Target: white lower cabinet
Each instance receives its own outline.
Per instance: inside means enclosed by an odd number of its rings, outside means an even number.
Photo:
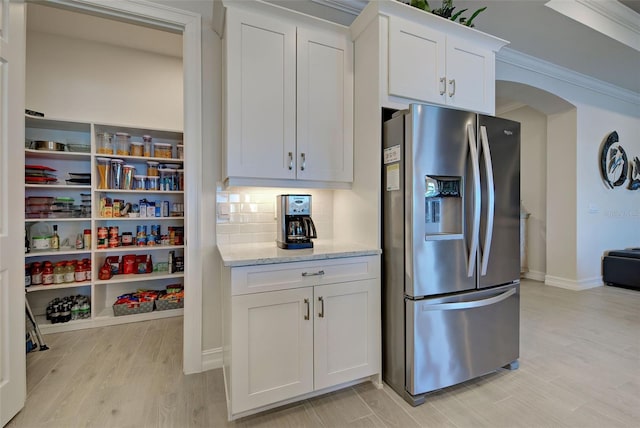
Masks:
[[[233,297],[232,306],[233,379],[234,383],[232,400],[234,412],[241,412],[309,392],[313,390],[313,322],[310,318],[310,303],[313,296],[310,288],[296,289],[253,294]]]
[[[280,402],[376,374],[380,372],[380,300],[379,255],[332,260],[231,268],[230,290],[233,295],[234,280],[256,275],[271,278],[268,287],[272,290],[276,282],[274,276],[283,278],[282,286],[286,289],[230,296],[229,336],[225,347],[230,347],[229,358],[224,360],[231,418],[245,415]],[[342,282],[331,283],[331,272],[339,272]],[[354,268],[351,281],[344,269]],[[368,276],[359,268],[367,264]],[[302,281],[290,281],[295,273]],[[355,260],[361,262],[344,264],[345,260]],[[245,289],[240,285],[235,291]],[[269,273],[260,272],[261,267]]]

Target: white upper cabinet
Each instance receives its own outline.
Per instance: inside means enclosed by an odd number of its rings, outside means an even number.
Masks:
[[[433,29],[394,17],[389,19],[389,45],[388,64],[389,76],[388,91],[390,95],[428,102],[444,103],[446,99],[445,95],[446,55],[446,35]]]
[[[281,11],[265,14],[263,9],[253,11],[231,7],[227,11],[225,39],[226,59],[226,102],[225,175],[229,184],[278,184],[277,180],[299,180],[321,182],[351,182],[353,171],[353,58],[351,37],[345,27],[324,23],[313,23],[310,17],[298,20]]]
[[[366,55],[378,53],[380,62],[380,92],[382,106],[394,108],[405,108],[409,103],[419,102],[443,105],[476,112],[495,114],[495,53],[508,42],[396,1],[380,0],[369,4],[355,21],[351,28],[357,48]],[[373,37],[372,28],[377,32],[378,37]]]
[[[259,177],[282,179],[296,178],[293,165],[296,148],[295,122],[296,82],[296,25],[255,14],[232,10],[227,12],[226,53],[227,77],[226,110],[226,163],[228,176]]]
[[[353,107],[353,88],[352,43],[346,34],[298,28],[297,41],[297,178],[304,180],[332,181],[351,182],[353,173],[353,131],[352,127]]]

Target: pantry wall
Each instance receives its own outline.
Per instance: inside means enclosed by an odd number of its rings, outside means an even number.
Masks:
[[[27,10],[26,87],[26,108],[46,114],[46,119],[85,123],[115,124],[119,127],[127,126],[143,129],[183,130],[183,86],[182,35],[70,11],[29,3]],[[50,290],[28,293],[27,297],[37,315],[42,313],[47,301],[52,298],[89,290],[89,286],[62,290]],[[57,191],[44,189],[44,193],[54,195]],[[98,269],[93,266],[94,281]],[[132,291],[136,290],[136,284],[131,282]],[[60,236],[62,240],[74,237]],[[128,41],[124,47],[121,41]]]

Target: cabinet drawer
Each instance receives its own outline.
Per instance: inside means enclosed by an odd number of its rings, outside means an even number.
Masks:
[[[352,257],[303,262],[295,262],[232,268],[231,273],[232,295],[238,295],[326,284],[366,279],[371,279],[379,277],[379,256]]]

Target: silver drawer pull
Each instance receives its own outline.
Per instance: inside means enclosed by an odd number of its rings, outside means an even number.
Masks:
[[[309,320],[310,318],[310,303],[309,299],[304,299],[304,303],[306,306],[306,315],[304,316],[304,320]]]
[[[322,296],[318,297],[318,299],[319,303],[320,301],[321,308],[319,314],[318,312],[318,317],[320,318],[324,318],[324,300]]]
[[[320,276],[325,274],[326,273],[322,270],[319,271],[314,273],[304,272],[302,274],[303,277],[314,276]]]

